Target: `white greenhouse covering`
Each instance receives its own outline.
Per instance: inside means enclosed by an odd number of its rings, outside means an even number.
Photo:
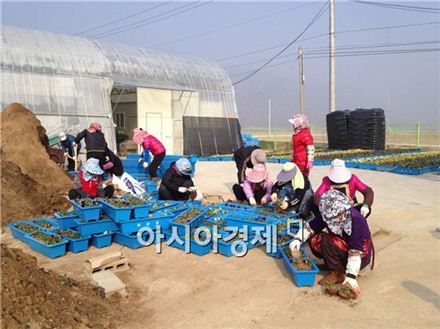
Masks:
[[[180,117],[191,117],[226,118],[229,126],[229,119],[237,121],[237,114],[233,87],[227,73],[215,62],[199,58],[186,57],[145,49],[105,43],[82,38],[6,26],[1,27],[2,38],[1,77],[1,103],[2,109],[12,102],[19,102],[36,114],[46,128],[49,135],[69,129],[76,134],[94,121],[100,122],[111,148],[115,149],[115,130],[113,120],[111,93],[114,87],[120,88],[147,88],[180,92],[180,98],[188,98],[188,93],[197,93],[190,107],[188,99]],[[231,145],[239,145],[238,136],[230,131]],[[216,148],[212,153],[222,153]],[[203,139],[200,134],[198,140]]]

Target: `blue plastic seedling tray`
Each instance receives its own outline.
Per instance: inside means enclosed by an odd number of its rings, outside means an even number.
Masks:
[[[49,231],[55,230],[60,228],[57,221],[55,219],[51,218],[37,218],[39,219],[34,219],[29,221],[29,223],[31,223],[36,226],[41,230],[46,232]],[[51,225],[51,227],[47,228],[38,224],[38,222],[45,222]]]
[[[46,245],[41,242],[40,241],[33,238],[33,233],[29,234],[26,234],[25,237],[26,243],[34,250],[50,258],[55,258],[66,255],[66,249],[68,242],[67,240],[63,239],[63,241],[59,243],[52,245]]]
[[[77,225],[77,229],[80,234],[86,236],[90,236],[93,234],[95,234],[107,231],[117,231],[118,229],[116,223],[112,220],[108,218],[103,219],[91,221],[81,222],[81,219],[76,219],[75,222]]]
[[[127,221],[130,220],[132,211],[132,207],[115,207],[110,204],[105,200],[100,198],[99,203],[101,204],[102,208],[101,208],[104,213],[105,214],[116,222],[118,223],[123,221]]]
[[[132,249],[137,249],[145,246],[138,241],[137,237],[137,233],[128,234],[124,234],[120,232],[115,232],[114,235],[113,240],[114,242]],[[146,240],[149,233],[148,232],[144,232],[143,237],[144,240]],[[157,237],[154,237],[153,244],[157,244],[156,238]]]
[[[198,215],[185,224],[179,223],[175,221],[176,219],[185,214],[192,209],[187,209],[189,210],[175,217],[173,221],[171,222],[171,226],[175,226],[177,229],[177,231],[180,236],[184,236],[186,232],[186,227],[190,227],[189,228],[190,231],[201,223],[204,219],[204,214],[207,210],[204,210]]]
[[[285,247],[289,246],[290,242],[292,241],[293,237],[292,238],[292,239],[282,244],[278,244],[278,240],[277,243],[277,251],[272,253],[267,253],[267,255],[278,259],[282,258],[282,256],[281,252]]]
[[[218,243],[218,253],[219,253],[224,256],[229,257],[230,257],[234,256],[233,251],[233,243],[235,242],[230,241],[226,241],[219,239],[217,243]],[[251,238],[249,238],[248,241],[244,241],[244,245],[245,243],[247,247],[247,250],[249,250],[253,247],[251,244]],[[243,251],[243,247],[242,245],[238,245],[235,250],[239,253]]]
[[[184,204],[183,202],[175,201],[170,201],[166,200],[168,201],[155,201],[151,202],[150,213],[154,213],[155,212],[164,210],[175,206]]]
[[[256,214],[249,213],[244,212],[232,213],[224,217],[227,223],[227,226],[241,228],[247,226],[249,236],[255,234],[254,228],[259,227],[263,227],[262,233],[266,232],[268,226],[275,226],[278,220],[270,217],[264,216],[260,216]],[[266,217],[266,222],[253,221],[252,218],[258,219],[260,217]]]
[[[16,222],[10,223],[7,225],[10,229],[13,237],[25,243],[27,243],[26,237],[24,236],[30,233],[28,232],[23,231],[16,227],[19,224],[28,224],[34,227],[38,230],[40,230],[40,227],[34,224],[30,221],[19,221],[21,222]]]
[[[101,234],[103,233],[97,234],[93,234],[92,237],[92,245],[96,247],[97,248],[103,248],[111,245],[112,242],[113,232],[108,232],[108,233]]]
[[[61,229],[68,229],[72,228],[76,226],[74,219],[79,219],[79,217],[74,213],[69,213],[65,216],[63,216],[61,212],[55,212],[55,219]]]
[[[297,270],[292,263],[284,251],[285,250],[281,250],[281,254],[284,264],[290,275],[293,279],[297,287],[310,286],[310,287],[314,285],[317,273],[319,273],[319,270],[316,264],[306,255],[312,266],[312,269],[307,271],[303,270]]]
[[[208,254],[212,249],[212,240],[207,244],[202,246],[198,244],[194,239],[189,239],[190,244],[190,248],[189,249],[190,253],[194,254],[198,256],[202,256]],[[166,243],[171,247],[172,247],[185,251],[186,249],[186,241],[184,237],[180,237],[180,239],[184,241],[181,245],[177,240],[175,240],[170,244]],[[172,234],[168,233],[164,233],[167,242],[169,240]]]
[[[86,221],[99,219],[101,212],[101,205],[99,204],[95,206],[87,207],[81,207],[76,201],[72,200],[70,200],[71,204],[72,204],[77,215],[82,219]]]
[[[58,229],[55,233],[60,236],[64,239],[68,241],[68,243],[67,247],[70,252],[77,253],[87,250],[89,246],[89,242],[90,236],[82,236],[81,238],[75,239],[65,236],[62,235],[57,233]],[[69,230],[77,233],[79,233],[73,230]]]

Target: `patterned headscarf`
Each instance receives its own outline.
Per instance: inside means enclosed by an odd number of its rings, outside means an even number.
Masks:
[[[319,209],[325,222],[332,233],[337,235],[342,236],[343,232],[351,236],[352,226],[351,210],[352,206],[348,197],[339,191],[337,190],[330,190],[322,195],[319,206]],[[343,219],[340,219],[335,218],[343,213]]]
[[[306,128],[309,128],[309,124],[307,116],[303,114],[295,114],[290,120],[289,118],[289,122],[293,125],[293,129],[295,133],[299,133],[302,130]]]

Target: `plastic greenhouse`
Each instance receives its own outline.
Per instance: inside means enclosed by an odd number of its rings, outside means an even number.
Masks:
[[[199,58],[184,57],[156,51],[100,42],[82,38],[12,27],[3,26],[1,30],[2,36],[1,79],[1,105],[3,109],[12,102],[19,102],[35,113],[50,134],[56,134],[63,129],[75,134],[88,126],[90,122],[97,121],[101,123],[110,148],[116,149],[116,128],[130,136],[133,128],[141,126],[163,141],[169,154],[195,154],[204,155],[229,153],[242,145],[233,87],[227,73],[215,62]]]

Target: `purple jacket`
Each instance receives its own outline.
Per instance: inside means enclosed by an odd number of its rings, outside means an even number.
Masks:
[[[342,237],[346,242],[348,246],[348,250],[355,250],[363,252],[366,245],[366,241],[371,240],[371,235],[369,227],[367,221],[360,213],[357,209],[352,208],[351,212],[352,220],[352,226],[351,235],[347,235],[344,231]],[[326,227],[330,234],[333,234],[328,226],[325,222],[320,214],[318,213],[315,218],[310,221],[309,225],[312,230],[316,234],[320,233]],[[369,249],[366,256],[369,258],[371,255],[371,243],[368,244]]]
[[[249,201],[250,198],[254,198],[255,191],[259,188],[259,184],[253,183],[246,179],[244,182],[243,189],[245,194]],[[271,198],[270,197],[273,184],[272,180],[271,180],[268,176],[264,182],[264,188],[266,192],[264,196],[267,199]]]

